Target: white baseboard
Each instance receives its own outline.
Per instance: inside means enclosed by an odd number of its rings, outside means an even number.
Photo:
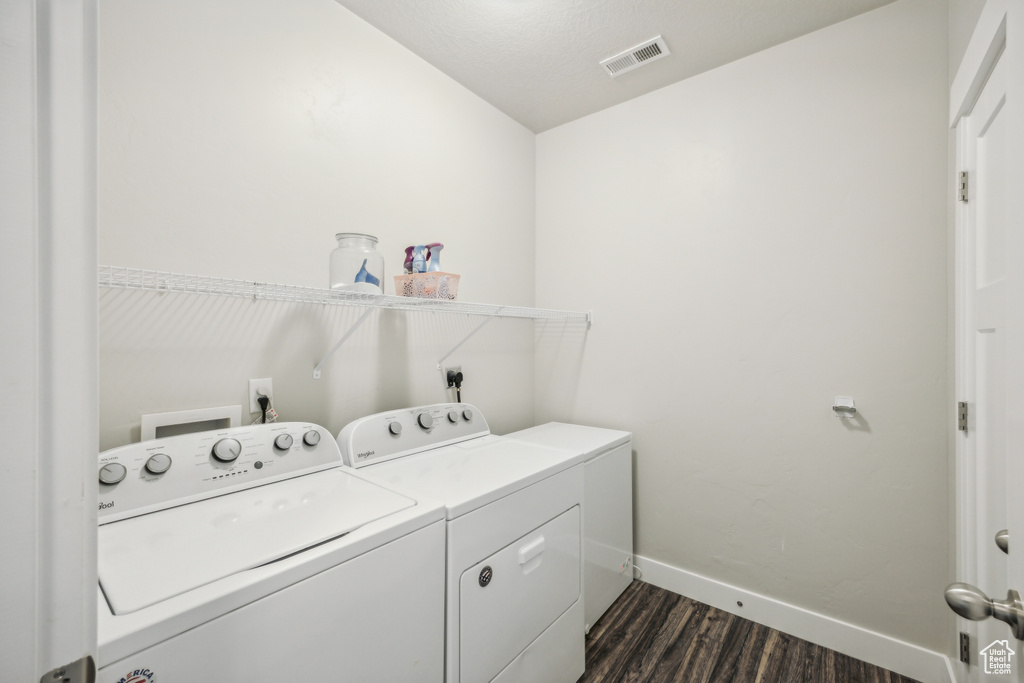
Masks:
[[[957,683],[951,664],[945,655],[845,622],[711,579],[641,556],[635,556],[635,565],[641,572],[644,581],[794,636],[884,668],[925,683]]]

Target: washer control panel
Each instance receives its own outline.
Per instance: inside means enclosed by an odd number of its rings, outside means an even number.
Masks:
[[[99,516],[101,524],[333,467],[343,464],[337,445],[325,428],[311,423],[281,422],[193,433],[131,444],[100,453],[98,466]]]
[[[491,434],[482,414],[472,405],[461,403],[447,403],[383,412],[358,419],[345,426],[338,435],[337,442],[345,464],[354,467],[360,467]]]

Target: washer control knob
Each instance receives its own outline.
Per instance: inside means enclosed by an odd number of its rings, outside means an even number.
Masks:
[[[238,458],[241,453],[242,448],[240,443],[237,439],[231,438],[223,438],[216,442],[213,447],[212,452],[213,457],[221,462],[231,462]]]
[[[167,455],[160,452],[149,457],[145,464],[145,469],[152,474],[157,475],[165,473],[170,467],[172,463],[172,459]]]
[[[429,413],[420,413],[417,419],[418,423],[424,430],[428,430],[432,428],[434,423],[433,418]]]
[[[303,441],[307,446],[314,447],[320,442],[321,436],[320,432],[314,429],[306,432],[303,437]]]
[[[472,421],[474,415],[472,410],[468,409],[464,409],[462,414],[464,419],[467,421]]]
[[[106,464],[99,469],[99,483],[107,485],[112,485],[120,482],[125,478],[127,471],[124,465],[115,462]]]
[[[293,444],[293,438],[290,434],[282,433],[275,438],[274,443],[275,448],[284,451],[289,450]]]
[[[388,424],[388,430],[390,434],[397,436],[401,434],[402,430],[402,423],[395,421],[393,421]]]
[[[447,416],[449,421],[452,423],[457,423],[459,420],[459,415],[456,410],[449,411]]]

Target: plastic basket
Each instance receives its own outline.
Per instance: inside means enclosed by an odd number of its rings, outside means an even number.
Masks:
[[[442,272],[428,272],[394,276],[396,295],[406,297],[453,300],[457,298],[460,275]]]

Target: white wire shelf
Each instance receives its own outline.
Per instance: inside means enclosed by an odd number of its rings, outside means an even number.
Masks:
[[[431,299],[422,299],[379,294],[373,294],[253,281],[101,265],[99,269],[99,283],[101,287],[162,292],[176,292],[215,295],[262,300],[350,306],[411,311],[429,311],[493,317],[574,322],[590,324],[592,319],[591,312],[568,311]]]

